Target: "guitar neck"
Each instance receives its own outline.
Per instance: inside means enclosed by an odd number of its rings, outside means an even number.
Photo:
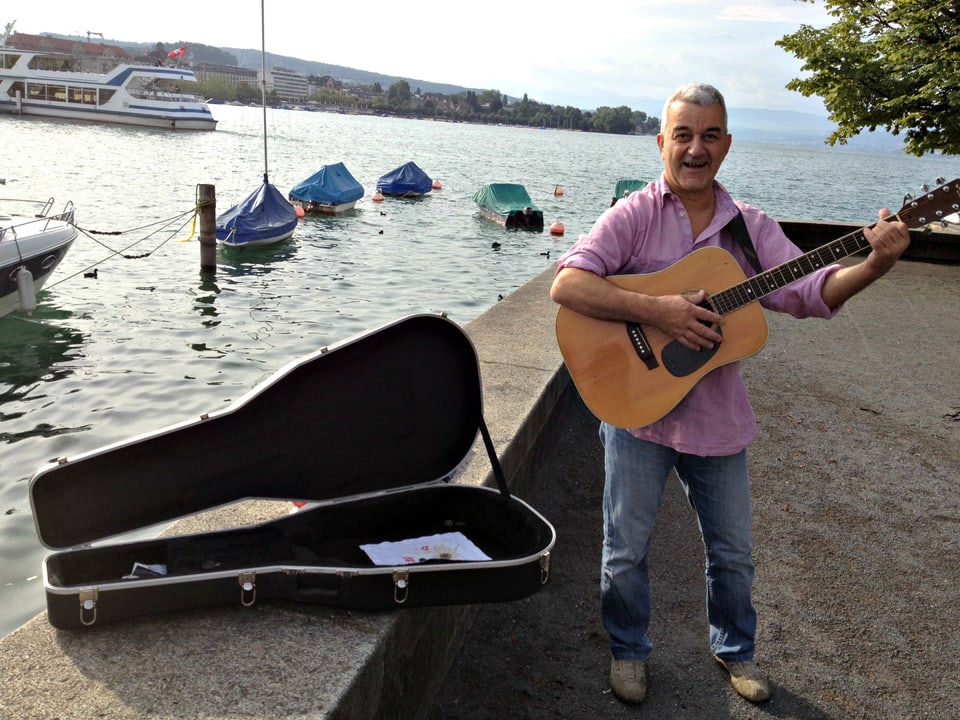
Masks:
[[[869,247],[862,228],[851,233],[775,267],[757,274],[738,284],[711,296],[712,303],[718,314],[723,315],[756,301],[812,273]]]

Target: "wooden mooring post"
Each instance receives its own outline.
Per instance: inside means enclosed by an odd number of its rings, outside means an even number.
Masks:
[[[217,252],[216,237],[216,202],[215,185],[201,184],[198,187],[198,199],[200,222],[200,233],[199,237],[201,250],[200,267],[202,272],[216,273],[216,256]]]

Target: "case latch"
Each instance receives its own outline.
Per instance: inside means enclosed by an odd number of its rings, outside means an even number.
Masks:
[[[98,592],[97,588],[83,588],[78,591],[80,622],[85,626],[91,626],[96,622],[97,616],[97,612],[96,608],[98,596]]]
[[[409,588],[409,570],[396,570],[393,572],[394,592],[394,599],[397,604],[402,604],[407,600]]]
[[[238,582],[241,588],[240,599],[241,604],[246,607],[252,606],[256,600],[256,572],[241,572],[238,577]]]
[[[543,554],[540,558],[541,582],[542,585],[547,583],[550,572],[550,552],[548,551]]]

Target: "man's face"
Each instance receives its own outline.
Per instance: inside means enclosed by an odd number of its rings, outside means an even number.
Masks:
[[[713,181],[729,149],[732,138],[725,130],[723,109],[720,104],[702,105],[674,101],[668,108],[665,130],[656,137],[664,163],[666,178],[672,191],[683,197],[712,190]]]

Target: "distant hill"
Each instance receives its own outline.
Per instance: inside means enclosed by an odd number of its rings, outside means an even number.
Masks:
[[[400,80],[408,81],[411,90],[449,95],[463,93],[469,90],[480,91],[487,88],[479,89],[365,71],[343,66],[313,61],[267,52],[266,57],[266,66],[268,70],[278,66],[307,75],[314,75],[320,77],[329,76],[348,85],[371,85],[378,82],[385,90],[392,84]],[[188,46],[190,62],[196,64],[208,63],[226,65],[235,65],[244,69],[259,70],[261,66],[261,53],[260,49],[238,48],[221,48],[182,41],[163,44],[170,47]],[[137,56],[154,49],[156,43],[134,43],[111,40],[110,43],[118,45],[132,54]]]
[[[729,122],[736,139],[741,140],[782,144],[823,145],[825,140],[834,131],[834,124],[824,116],[801,112],[740,108],[729,108]],[[267,52],[267,68],[279,66],[308,75],[330,76],[337,80],[350,84],[370,85],[377,82],[385,89],[399,80],[408,81],[412,92],[420,91],[447,95],[498,88],[468,88],[456,85],[436,83],[424,80],[385,75],[341,66],[309,61]],[[902,140],[888,133],[880,131],[873,133],[864,133],[850,140],[848,146],[858,149],[902,150]],[[259,70],[261,61],[260,50],[232,48],[224,48],[224,50],[236,56],[239,66]],[[644,111],[657,118],[662,111],[662,105],[651,112],[639,106],[631,109]],[[549,99],[538,99],[539,102],[550,104]],[[596,108],[580,108],[585,111]]]
[[[833,132],[834,126],[826,117],[810,113],[730,107],[728,111],[731,131],[736,140],[742,140],[782,144],[823,145],[826,138]],[[347,84],[366,85],[378,83],[385,89],[401,79],[408,82],[411,90],[449,95],[463,93],[469,90],[477,92],[496,88],[470,88],[456,85],[371,72],[343,66],[307,60],[268,52],[266,56],[266,68],[281,67],[307,75],[328,76]],[[187,46],[192,63],[235,64],[240,67],[257,70],[261,67],[261,53],[259,49],[239,48],[220,48],[182,41],[165,44],[171,47]],[[902,139],[884,131],[872,133],[862,133],[848,142],[850,148],[884,151],[903,151]],[[631,109],[645,112],[652,117],[658,117],[662,110],[662,101],[647,99],[638,99]],[[153,49],[156,43],[132,43],[114,40],[105,40],[138,55]],[[541,98],[538,102],[552,104],[549,99]],[[58,37],[78,37],[50,34]],[[597,108],[580,108],[591,111]]]
[[[735,139],[779,144],[824,145],[824,141],[835,129],[835,124],[825,117],[802,112],[753,109],[729,108],[728,112],[730,129]],[[874,132],[864,132],[847,142],[848,147],[863,150],[892,151],[903,151],[903,139],[881,130]]]
[[[448,95],[463,93],[469,90],[479,91],[483,89],[470,88],[449,84],[431,82],[424,80],[392,76],[336,65],[301,59],[267,52],[266,57],[266,68],[281,67],[308,75],[329,76],[344,83],[358,85],[371,85],[378,82],[384,90],[397,81],[404,80],[408,82],[412,92],[420,91]],[[223,50],[235,56],[240,67],[259,70],[261,65],[261,54],[259,50],[234,48],[223,48]]]

